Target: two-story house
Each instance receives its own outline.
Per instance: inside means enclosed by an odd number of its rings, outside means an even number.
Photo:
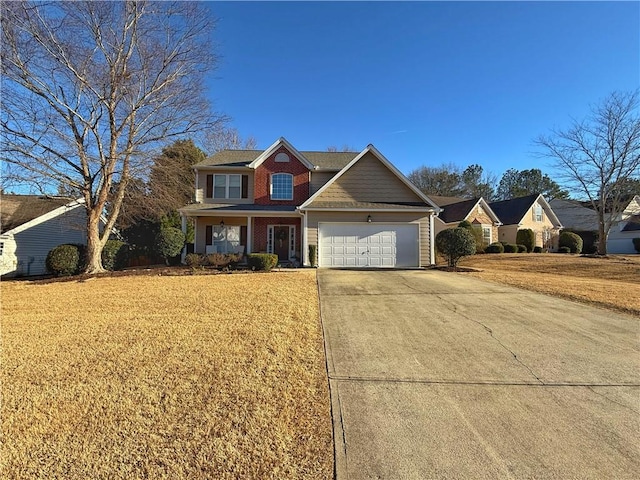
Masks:
[[[309,245],[317,246],[317,264],[322,267],[416,267],[434,263],[433,217],[441,210],[423,194],[371,144],[361,152],[334,152],[298,151],[283,137],[265,150],[224,150],[193,166],[196,172],[195,202],[180,209],[185,227],[187,216],[195,220],[195,240],[194,249],[195,253],[264,252],[277,254],[281,262],[296,261],[309,266]]]

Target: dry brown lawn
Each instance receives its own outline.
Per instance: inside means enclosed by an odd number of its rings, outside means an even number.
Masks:
[[[2,479],[55,478],[73,479],[332,478],[333,462],[330,410],[314,270],[208,276],[135,276],[55,283],[9,282],[2,283]]]
[[[640,316],[640,256],[611,256],[603,258],[596,258],[562,254],[487,254],[468,257],[460,261],[460,266],[474,268],[481,271],[468,274],[487,280],[572,299]]]

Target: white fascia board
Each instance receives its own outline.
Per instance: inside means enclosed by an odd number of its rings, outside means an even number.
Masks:
[[[403,209],[395,208],[383,208],[385,209],[366,207],[338,208],[322,207],[310,207],[302,208],[302,206],[297,208],[302,211],[322,211],[345,212],[390,212],[399,213],[403,212],[412,213],[429,213],[433,214],[434,210],[430,207],[402,208]]]
[[[80,198],[75,200],[74,200],[47,213],[33,219],[9,231],[5,232],[8,236],[9,234],[14,235],[26,230],[51,219],[73,210],[85,204],[84,198]]]
[[[300,206],[301,209],[305,209],[319,196],[342,176],[368,152],[372,153],[386,166],[408,187],[422,200],[433,207],[433,211],[439,213],[442,209],[438,206],[415,186],[387,159],[371,144],[370,144],[324,185],[312,196]]]
[[[254,169],[260,165],[276,150],[281,146],[283,146],[293,154],[304,166],[310,170],[314,170],[315,166],[308,160],[292,145],[283,137],[281,137],[269,147],[261,154],[247,166]]]
[[[215,165],[201,166],[203,165],[197,167],[193,167],[196,173],[200,170],[207,170],[211,171],[224,170],[244,170],[248,171],[253,170],[247,166],[235,166]]]
[[[557,228],[563,228],[562,224],[558,218],[553,211],[550,205],[541,194],[536,198],[536,202],[541,203],[547,215],[551,220]]]
[[[482,207],[494,220],[495,225],[498,226],[502,225],[502,223],[498,217],[495,213],[490,207],[488,203],[488,202],[485,201],[483,197],[480,197],[479,201],[478,202],[474,207],[475,208],[479,203]]]
[[[178,212],[182,215],[189,217],[243,217],[247,216],[256,217],[292,217],[296,218],[301,216],[303,212],[295,211],[291,212],[273,211],[238,210],[234,211],[219,211],[187,210],[178,209]]]

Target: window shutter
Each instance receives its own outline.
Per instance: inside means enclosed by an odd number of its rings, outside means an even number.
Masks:
[[[205,243],[207,245],[212,245],[212,237],[213,229],[212,225],[208,225],[207,224],[206,229],[205,238],[206,236]]]
[[[242,185],[241,198],[245,199],[248,198],[248,175],[242,175]]]
[[[244,245],[246,247],[247,243],[247,226],[240,226],[240,245]],[[246,252],[246,248],[245,247],[245,250]]]
[[[213,174],[208,174],[206,177],[206,198],[212,198],[213,196]]]

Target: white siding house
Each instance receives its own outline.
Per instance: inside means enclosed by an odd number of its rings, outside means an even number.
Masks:
[[[607,253],[616,254],[631,254],[638,253],[635,249],[633,243],[633,238],[640,238],[640,195],[635,195],[625,209],[616,223],[612,225],[607,238]]]
[[[49,251],[57,245],[68,243],[86,244],[86,216],[83,199],[70,201],[66,199],[17,195],[2,195],[2,224],[11,228],[0,233],[0,276],[18,276],[41,275],[46,273],[45,261]],[[22,223],[22,221],[33,216],[33,212],[42,213]],[[12,206],[16,206],[13,212],[6,212]],[[32,197],[25,201],[24,197]]]

